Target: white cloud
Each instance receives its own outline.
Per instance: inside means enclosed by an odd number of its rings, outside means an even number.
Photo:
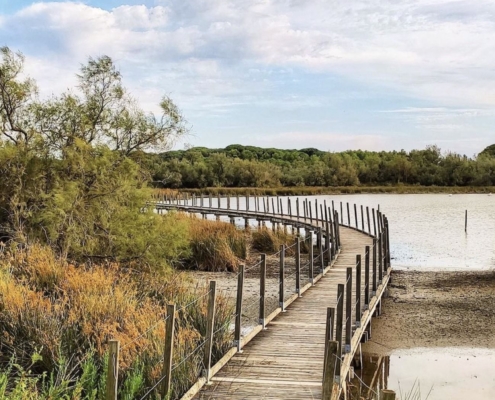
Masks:
[[[469,1],[419,0],[354,0],[350,2],[330,2],[326,0],[157,0],[154,7],[124,5],[108,10],[74,2],[38,2],[11,15],[0,15],[0,36],[6,44],[27,54],[29,71],[39,82],[45,93],[59,92],[74,83],[73,73],[88,57],[109,54],[121,69],[128,85],[146,108],[154,108],[164,93],[169,94],[186,108],[200,117],[212,109],[220,115],[228,114],[231,103],[260,104],[290,110],[296,107],[318,108],[326,102],[314,96],[293,99],[287,96],[264,98],[283,83],[278,82],[283,71],[300,70],[334,75],[359,83],[370,91],[384,89],[439,106],[399,109],[389,113],[420,128],[452,133],[471,126],[469,121],[478,117],[493,117],[495,102],[495,2],[486,0]]]

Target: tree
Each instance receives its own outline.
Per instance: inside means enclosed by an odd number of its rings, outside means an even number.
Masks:
[[[14,240],[26,243],[37,240],[50,244],[61,254],[79,260],[95,258],[151,262],[164,259],[163,240],[167,240],[166,228],[158,220],[158,216],[144,210],[151,193],[147,187],[150,178],[149,173],[130,157],[132,153],[148,149],[165,149],[186,131],[184,121],[176,105],[167,97],[161,101],[162,115],[158,118],[139,109],[122,85],[120,74],[109,57],[92,58],[80,69],[78,90],[44,101],[38,99],[36,85],[31,79],[21,79],[24,62],[23,56],[3,46],[1,50],[0,77],[0,174],[0,224],[14,231]]]
[[[478,155],[483,156],[495,157],[495,144],[491,144],[493,145],[488,146]]]

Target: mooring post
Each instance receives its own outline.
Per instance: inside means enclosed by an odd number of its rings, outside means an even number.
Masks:
[[[236,307],[235,323],[234,338],[234,344],[237,348],[237,352],[242,352],[241,333],[242,311],[243,290],[245,266],[244,265],[240,265],[239,269],[237,286]]]
[[[284,282],[285,256],[285,245],[281,245],[280,248],[279,274],[279,305],[281,309],[282,313],[283,312],[285,311],[284,304],[284,294],[285,290],[284,286]]]
[[[262,326],[262,329],[266,329],[265,313],[266,295],[266,254],[261,254],[261,258],[260,279],[260,294],[259,317],[259,322]]]
[[[211,361],[213,345],[213,337],[214,321],[216,302],[216,281],[210,281],[210,289],[208,297],[207,322],[207,327],[206,331],[204,359],[203,361],[205,369],[204,372],[204,377],[206,378],[206,382],[209,383],[210,379]]]

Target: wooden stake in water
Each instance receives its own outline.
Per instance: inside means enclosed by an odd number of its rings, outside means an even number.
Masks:
[[[467,210],[465,210],[465,232],[467,232],[467,222],[468,220],[467,217],[468,219],[467,214]]]

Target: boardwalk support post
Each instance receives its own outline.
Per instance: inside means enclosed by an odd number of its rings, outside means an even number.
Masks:
[[[118,384],[119,355],[120,343],[116,340],[109,340],[109,349],[108,368],[107,372],[106,393],[105,400],[117,400]]]
[[[211,359],[213,346],[213,338],[214,320],[216,304],[216,281],[210,281],[210,289],[208,298],[207,321],[206,339],[204,358],[204,368],[205,366],[204,375],[208,384],[210,380]]]
[[[370,247],[366,245],[365,250],[365,277],[364,298],[364,304],[366,309],[370,308],[369,307],[370,301]]]
[[[165,340],[164,359],[163,363],[162,376],[166,377],[162,381],[160,393],[162,398],[168,398],[170,393],[171,385],[171,377],[173,354],[174,328],[175,330],[175,314],[176,308],[175,304],[170,304],[172,305],[167,305],[167,310],[166,329]]]

